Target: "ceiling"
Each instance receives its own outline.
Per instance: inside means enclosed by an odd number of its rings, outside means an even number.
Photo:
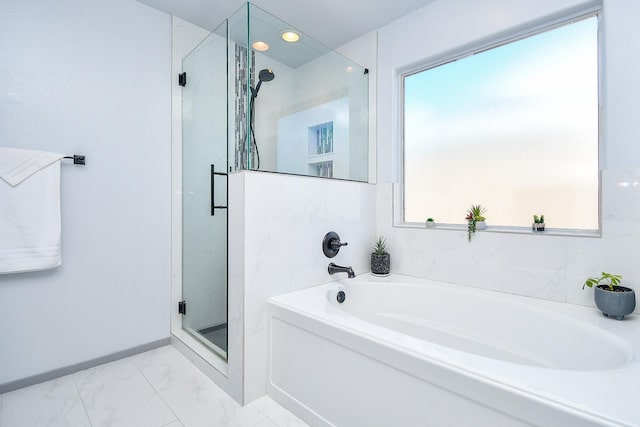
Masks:
[[[263,9],[333,49],[382,26],[429,3],[434,0],[253,0],[251,3]],[[246,2],[242,0],[137,0],[159,10],[183,19],[211,31],[226,18],[230,16]]]

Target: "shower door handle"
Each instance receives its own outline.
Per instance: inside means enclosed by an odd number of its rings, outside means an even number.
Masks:
[[[211,164],[210,193],[211,191],[211,216],[215,216],[215,209],[227,209],[227,206],[215,205],[215,176],[218,175],[224,176],[228,178],[228,173],[216,172],[213,164]],[[228,189],[228,180],[227,182],[227,191]]]

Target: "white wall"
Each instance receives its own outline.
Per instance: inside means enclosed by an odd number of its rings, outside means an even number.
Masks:
[[[532,2],[524,0],[492,0],[481,4],[468,0],[438,0],[380,29],[378,35],[378,155],[377,232],[388,237],[392,258],[392,270],[398,273],[570,303],[593,305],[592,291],[580,289],[586,277],[605,271],[622,274],[626,285],[640,290],[640,268],[635,255],[640,244],[640,145],[636,143],[639,136],[640,88],[637,77],[640,73],[640,30],[636,22],[640,13],[640,3],[630,0],[605,0],[603,7],[603,88],[601,177],[602,199],[602,238],[595,238],[478,232],[469,244],[465,231],[393,228],[393,200],[398,191],[399,162],[398,151],[398,70],[414,64],[448,54],[564,14],[573,9],[591,6],[595,2],[579,0],[549,0]]]
[[[97,1],[63,0],[54,2],[0,1],[0,51],[3,59],[0,68],[0,145],[86,155],[87,166],[75,166],[67,160],[62,166],[62,265],[55,270],[0,276],[0,384],[6,383],[169,337],[170,243],[170,17],[132,0]]]

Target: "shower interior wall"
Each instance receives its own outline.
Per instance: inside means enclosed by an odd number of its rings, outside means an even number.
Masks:
[[[345,87],[344,79],[332,79],[326,77],[345,73],[344,64],[332,59],[333,52],[321,56],[295,68],[290,67],[263,54],[255,52],[255,75],[262,69],[273,69],[276,79],[262,85],[258,97],[255,101],[255,133],[260,152],[261,170],[272,171],[290,171],[287,167],[283,167],[282,162],[305,162],[305,158],[292,158],[294,150],[277,139],[279,132],[288,132],[290,129],[278,129],[280,120],[301,111],[346,98],[348,121],[358,121],[368,110],[367,100],[369,94],[356,91],[367,91],[365,86],[354,84]],[[343,171],[337,175],[366,181],[368,177],[367,171],[368,165],[367,154],[368,136],[366,132],[359,132],[357,126],[346,122],[343,127],[347,132],[348,144],[343,145],[345,151],[341,152],[336,162]],[[304,174],[308,172],[303,168],[299,173]],[[353,75],[352,79],[362,77]],[[307,145],[303,143],[305,151]],[[301,142],[298,138],[295,143]]]
[[[254,81],[254,87],[258,82],[258,72],[263,69],[272,69],[275,75],[275,80],[263,83],[260,89],[259,95],[255,100],[254,128],[256,141],[259,149],[261,170],[277,171],[277,119],[286,114],[291,107],[291,100],[297,100],[295,86],[291,83],[297,81],[297,70],[256,51],[254,67],[255,72]]]

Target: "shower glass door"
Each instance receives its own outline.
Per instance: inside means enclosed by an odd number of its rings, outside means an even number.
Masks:
[[[186,74],[182,94],[182,210],[182,292],[184,303],[182,328],[226,359],[227,355],[227,259],[228,223],[227,192],[228,153],[227,148],[227,23],[225,22],[204,40],[182,60],[182,71]]]

